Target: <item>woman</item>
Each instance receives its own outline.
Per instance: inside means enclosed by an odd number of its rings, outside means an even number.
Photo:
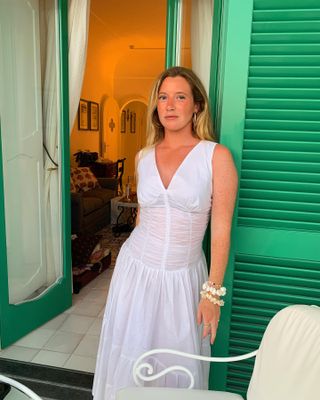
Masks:
[[[135,361],[142,353],[154,348],[168,348],[197,354],[210,355],[210,342],[214,341],[223,302],[219,296],[225,295],[225,289],[221,287],[228,259],[231,224],[237,189],[237,174],[229,151],[224,147],[212,141],[212,127],[205,90],[196,75],[190,70],[180,67],[173,67],[163,72],[156,82],[151,94],[148,117],[148,146],[137,155],[139,222],[129,238],[121,248],[111,284],[102,327],[93,391],[95,400],[111,400],[119,388],[133,385],[132,368]],[[193,360],[183,360],[167,355],[158,355],[150,360],[156,372],[176,363],[184,364],[194,375],[196,388],[206,389],[208,380],[208,364]],[[172,372],[156,382],[157,386],[186,387],[188,380],[184,374]],[[202,240],[211,215],[211,262],[209,279],[205,259],[202,249]]]

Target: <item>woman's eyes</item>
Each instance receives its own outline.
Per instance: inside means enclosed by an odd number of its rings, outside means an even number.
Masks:
[[[162,101],[167,100],[168,97],[165,95],[159,95],[158,98],[158,100]],[[177,95],[176,98],[178,100],[182,100],[186,99],[186,96],[182,95]]]

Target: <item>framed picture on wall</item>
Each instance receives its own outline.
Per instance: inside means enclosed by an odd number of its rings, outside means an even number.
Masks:
[[[120,131],[121,133],[125,133],[126,131],[126,112],[124,109],[121,113],[121,127]]]
[[[95,102],[90,102],[89,105],[89,129],[92,130],[99,130],[99,104]]]
[[[89,128],[89,103],[87,100],[81,99],[80,98],[78,113],[78,129],[81,130],[88,130]]]
[[[136,114],[135,112],[131,112],[130,115],[130,133],[135,133],[136,131]]]

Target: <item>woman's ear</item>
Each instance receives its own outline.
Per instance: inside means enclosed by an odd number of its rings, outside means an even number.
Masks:
[[[197,114],[200,109],[200,107],[199,103],[195,103],[194,110],[195,114],[196,112]]]

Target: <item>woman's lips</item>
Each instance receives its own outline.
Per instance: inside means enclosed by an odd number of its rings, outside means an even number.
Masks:
[[[173,120],[178,118],[178,116],[175,116],[171,115],[169,116],[165,116],[165,119],[169,120]]]

